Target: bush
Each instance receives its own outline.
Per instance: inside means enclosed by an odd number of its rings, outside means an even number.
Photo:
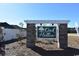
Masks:
[[[77,33],[75,29],[76,28],[68,28],[67,32],[70,33]]]

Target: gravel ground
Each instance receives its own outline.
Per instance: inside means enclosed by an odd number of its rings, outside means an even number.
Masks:
[[[40,56],[40,54],[36,53],[36,52],[29,48],[26,48],[26,39],[22,39],[24,40],[21,40],[21,44],[20,41],[18,42],[11,43],[6,45],[5,50],[5,55],[8,56],[30,56],[28,55],[33,56]],[[57,50],[57,44],[55,43],[50,44],[45,42],[39,42],[41,43],[36,43],[36,46],[38,46],[46,50]],[[53,45],[52,46],[52,44],[53,44]],[[60,48],[60,50],[61,50],[61,49]]]
[[[63,49],[59,49],[59,48],[57,48],[57,43],[55,42],[56,43],[49,44],[45,42],[45,43],[42,43],[42,42],[41,43],[36,43],[36,46],[37,46],[42,48],[40,48],[39,49],[37,48],[36,50],[35,49],[34,50],[26,47],[26,39],[23,39],[24,40],[18,41],[18,42],[10,43],[10,44],[6,44],[6,47],[5,47],[5,54],[6,56],[41,56],[41,55],[48,55],[47,53],[49,53],[49,56],[51,54],[51,55],[57,55],[60,54],[60,55],[63,55],[64,54],[64,55],[68,55],[68,53],[71,53],[71,54],[69,54],[69,55],[72,55],[74,52],[72,53],[72,51],[70,50],[71,48],[64,50],[64,52],[63,52]],[[68,36],[68,45],[69,47],[76,48],[78,49],[79,48],[79,37],[76,36],[70,36],[70,35]],[[77,55],[79,55],[79,50],[77,51]],[[20,42],[22,42],[20,43]],[[67,52],[69,52],[67,53]],[[38,53],[37,52],[38,52]],[[65,53],[66,53],[66,54]]]
[[[36,53],[32,50],[28,48],[26,48],[26,43],[25,45],[26,40],[25,39],[21,41],[22,43],[21,45],[20,42],[16,42],[9,44],[6,45],[5,50],[5,55],[8,56],[29,56],[30,54],[30,56],[34,55],[32,56],[36,55],[34,56],[40,55]]]

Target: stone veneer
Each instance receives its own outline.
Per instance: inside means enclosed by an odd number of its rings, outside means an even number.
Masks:
[[[5,54],[5,43],[3,41],[3,31],[0,26],[0,55],[4,56]]]
[[[67,48],[68,44],[68,40],[67,33],[67,24],[60,24],[59,27],[59,40],[60,48]]]
[[[27,26],[27,47],[29,47],[30,48],[35,46],[36,37],[36,33],[35,24],[31,23],[32,24],[28,23]]]

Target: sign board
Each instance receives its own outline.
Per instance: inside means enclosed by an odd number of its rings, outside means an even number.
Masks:
[[[38,38],[56,38],[56,26],[38,26],[37,29],[37,34]]]

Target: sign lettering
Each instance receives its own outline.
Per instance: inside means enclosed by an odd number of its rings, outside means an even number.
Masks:
[[[37,34],[39,38],[56,38],[56,27],[54,26],[38,26],[37,29]]]

